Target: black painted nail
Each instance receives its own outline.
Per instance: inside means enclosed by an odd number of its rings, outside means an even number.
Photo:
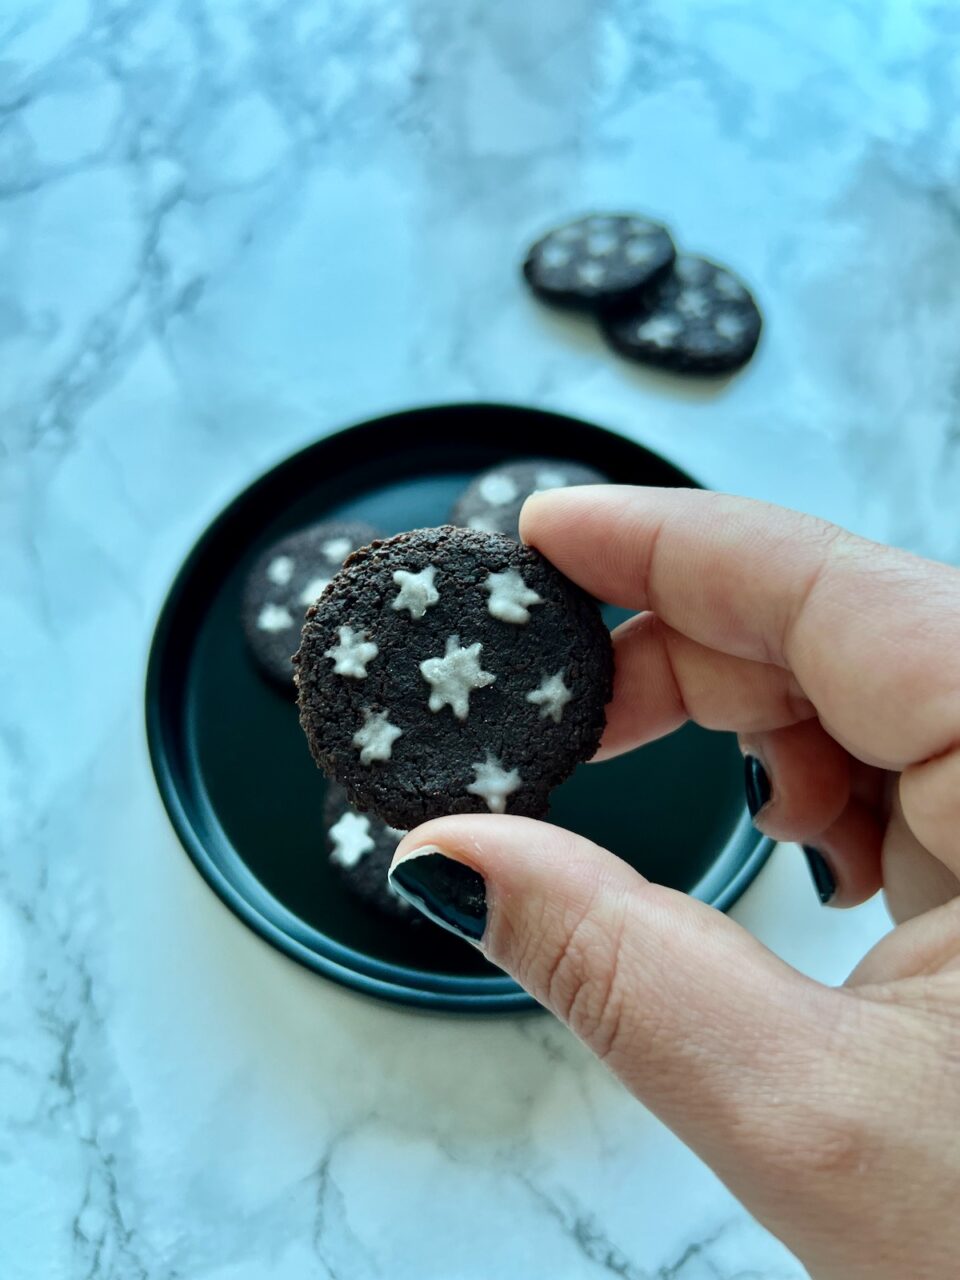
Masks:
[[[390,872],[390,881],[402,897],[439,925],[471,941],[479,941],[483,936],[487,915],[485,883],[481,875],[463,863],[449,857],[432,845],[402,859]]]
[[[755,817],[762,808],[770,801],[772,794],[770,780],[760,760],[756,756],[748,755],[744,757],[746,800],[751,818]]]
[[[827,905],[835,895],[837,886],[834,875],[829,865],[819,850],[812,846],[803,845],[802,848],[807,860],[815,887],[821,904]]]

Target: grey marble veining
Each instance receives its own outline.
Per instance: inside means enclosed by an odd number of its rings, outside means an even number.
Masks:
[[[265,466],[335,425],[413,403],[475,397],[544,404],[628,431],[715,485],[816,511],[880,538],[956,560],[960,368],[960,14],[951,5],[904,0],[813,0],[804,5],[616,0],[330,0],[149,3],[8,0],[0,9],[0,1265],[4,1280],[71,1277],[219,1280],[319,1277],[625,1276],[635,1280],[796,1280],[803,1272],[684,1149],[546,1018],[482,1022],[420,1017],[371,1004],[312,978],[259,943],[216,901],[182,857],[151,782],[140,713],[146,645],[164,590],[191,541],[222,504]],[[669,220],[686,246],[725,259],[755,285],[769,323],[754,365],[722,389],[690,390],[612,359],[588,326],[541,311],[517,284],[520,248],[558,216],[591,207],[637,207]],[[784,848],[736,910],[736,916],[804,971],[838,982],[886,924],[878,904],[843,915],[820,911],[795,850]]]

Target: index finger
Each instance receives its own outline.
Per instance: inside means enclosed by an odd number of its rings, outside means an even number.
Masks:
[[[520,534],[569,576],[600,599],[638,610],[650,610],[673,628],[716,651],[788,668],[832,735],[858,757],[892,770],[943,753],[960,738],[960,572],[862,539],[823,521],[761,502],[696,490],[610,486],[580,487],[534,494],[523,506]]]

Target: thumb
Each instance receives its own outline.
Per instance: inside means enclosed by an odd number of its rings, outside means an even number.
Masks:
[[[827,1036],[835,1032],[838,993],[819,986],[788,967],[725,915],[680,893],[649,882],[621,860],[583,838],[543,823],[510,816],[459,815],[430,822],[408,834],[398,847],[390,872],[391,882],[404,897],[437,922],[467,938],[564,1022],[632,1091],[737,1189],[746,1169],[758,1170],[786,1148],[795,1165],[818,1126],[825,1082],[820,1078]]]

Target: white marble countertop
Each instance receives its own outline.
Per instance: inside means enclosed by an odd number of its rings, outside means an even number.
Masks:
[[[809,0],[805,5],[679,0],[316,0],[155,3],[9,0],[0,13],[0,397],[0,1269],[5,1280],[76,1277],[212,1280],[623,1276],[635,1280],[795,1280],[803,1272],[700,1165],[545,1016],[485,1021],[420,1016],[373,1003],[317,979],[270,950],[227,912],[183,857],[156,795],[145,749],[141,707],[146,648],[161,599],[186,549],[222,504],[266,466],[335,425],[411,404],[462,398],[503,399],[558,408],[628,431],[715,485],[817,511],[871,535],[953,559],[958,554],[960,28],[947,6],[900,0]],[[519,288],[515,264],[524,241],[560,215],[586,207],[637,207],[669,219],[686,245],[725,259],[755,284],[769,323],[755,364],[721,391],[689,392],[613,360],[585,326],[545,314]],[[781,848],[734,914],[802,969],[837,982],[887,924],[879,903],[845,914],[820,909],[796,849]]]

